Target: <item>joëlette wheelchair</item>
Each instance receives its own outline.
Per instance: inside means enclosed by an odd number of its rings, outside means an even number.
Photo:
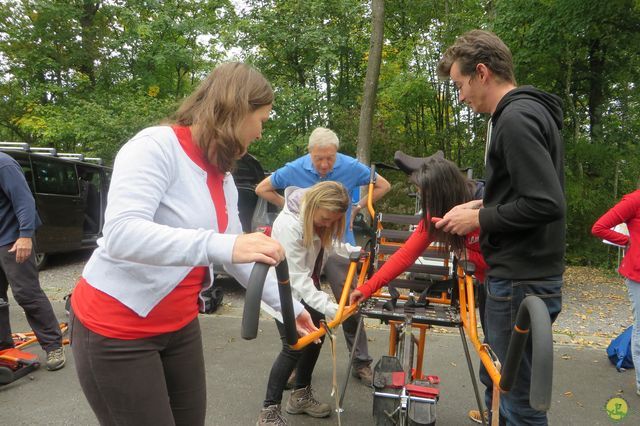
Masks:
[[[467,262],[457,262],[452,253],[439,249],[437,242],[427,248],[415,264],[387,285],[387,292],[379,291],[359,306],[347,306],[350,285],[356,275],[358,285],[363,284],[407,239],[420,219],[420,215],[376,214],[371,201],[375,175],[375,166],[371,166],[368,210],[373,219],[369,240],[362,251],[351,256],[350,265],[341,296],[336,317],[317,331],[301,338],[297,337],[286,259],[276,267],[284,323],[288,343],[295,349],[300,349],[326,334],[332,334],[332,330],[359,309],[363,316],[378,319],[389,326],[389,353],[381,357],[374,368],[373,391],[373,414],[376,425],[434,425],[436,421],[436,407],[440,396],[438,375],[424,375],[423,366],[427,330],[434,326],[458,328],[478,407],[481,413],[483,408],[467,340],[471,343],[493,382],[492,424],[498,425],[500,393],[509,392],[515,381],[518,367],[530,334],[532,335],[533,359],[530,399],[531,407],[545,412],[550,405],[552,383],[553,353],[551,324],[546,305],[536,296],[528,296],[519,307],[506,358],[501,363],[488,345],[478,339],[475,300],[474,265]],[[251,340],[257,336],[260,299],[269,265],[255,264],[247,288],[242,324],[242,338]],[[397,151],[394,159],[399,169],[408,173],[424,160]],[[338,414],[341,410],[350,371],[347,371],[337,409]],[[361,320],[356,333],[356,340],[360,336],[363,324]],[[352,349],[350,360],[355,356]]]

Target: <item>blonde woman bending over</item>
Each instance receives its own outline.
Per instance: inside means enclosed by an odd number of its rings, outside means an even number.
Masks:
[[[346,215],[349,205],[349,196],[343,185],[333,181],[325,181],[305,189],[294,187],[285,188],[285,206],[273,224],[272,236],[284,246],[289,267],[293,297],[301,302],[310,314],[316,328],[325,317],[333,318],[337,310],[337,305],[329,294],[321,290],[319,278],[323,263],[333,251],[348,258],[347,246],[340,242],[345,228]],[[285,409],[288,414],[306,414],[313,417],[328,417],[332,410],[330,406],[315,399],[311,387],[312,375],[324,338],[318,344],[313,343],[298,351],[291,349],[285,339],[284,328],[280,316],[263,305],[267,311],[274,315],[283,346],[272,367],[269,377],[265,399],[258,420],[257,425],[287,425],[286,419],[282,416],[280,406],[285,385],[292,372],[296,369],[296,382]]]

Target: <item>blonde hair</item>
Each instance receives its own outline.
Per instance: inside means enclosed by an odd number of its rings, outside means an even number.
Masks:
[[[332,226],[323,230],[321,235],[319,235],[322,247],[326,248],[331,244],[333,239],[341,240],[344,233],[346,222],[345,214],[349,206],[349,196],[346,189],[341,183],[333,181],[325,181],[316,184],[306,191],[302,200],[302,209],[301,214],[303,225],[303,246],[309,249],[312,245],[314,233],[314,215],[320,209],[324,209],[329,211],[342,213],[341,218],[332,224]]]
[[[319,127],[314,129],[309,137],[308,148],[310,152],[312,148],[317,147],[335,146],[337,150],[339,147],[339,139],[336,134],[336,133],[329,129],[323,127]]]
[[[217,66],[183,102],[175,114],[175,123],[182,126],[190,126],[194,142],[202,149],[210,163],[214,165],[223,173],[230,171],[238,157],[243,153],[244,149],[238,137],[241,123],[247,115],[264,106],[271,105],[274,97],[272,87],[262,74],[247,64],[236,62],[229,62]]]

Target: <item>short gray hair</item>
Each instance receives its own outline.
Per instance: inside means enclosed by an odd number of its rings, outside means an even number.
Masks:
[[[319,128],[314,129],[309,138],[308,147],[309,151],[316,146],[321,147],[331,146],[332,145],[339,149],[339,140],[335,132],[329,129],[321,127],[317,127]]]

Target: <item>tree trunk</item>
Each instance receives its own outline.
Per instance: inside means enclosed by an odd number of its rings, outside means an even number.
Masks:
[[[95,21],[96,15],[101,5],[99,1],[94,2],[90,1],[84,1],[80,18],[82,43],[81,63],[79,65],[79,70],[87,76],[91,84],[91,87],[95,87],[96,82],[95,67],[95,62],[99,57],[99,53],[96,44],[96,34]]]
[[[603,78],[605,65],[603,48],[598,40],[594,40],[590,46],[589,59],[590,84],[588,104],[588,110],[590,126],[591,143],[601,143],[603,138],[602,119],[602,115],[603,105],[605,97],[604,92],[604,83]]]
[[[370,159],[373,119],[375,107],[377,88],[380,70],[384,28],[384,0],[372,0],[372,29],[370,47],[367,69],[364,86],[363,100],[360,115],[360,120],[358,133],[357,152],[357,159],[364,164],[369,164]]]

